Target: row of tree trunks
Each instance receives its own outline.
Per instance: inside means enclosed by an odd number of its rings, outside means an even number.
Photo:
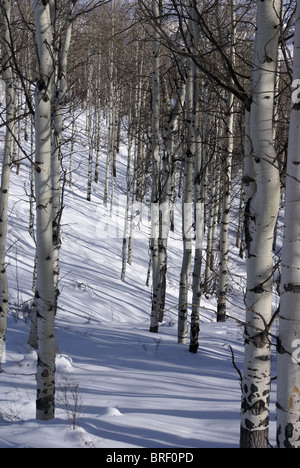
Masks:
[[[211,9],[205,2],[194,1],[175,5],[174,11],[187,13],[178,17],[182,54],[175,48],[180,79],[168,89],[166,74],[161,72],[163,66],[163,26],[165,15],[162,0],[152,0],[153,31],[152,36],[152,87],[146,73],[146,27],[140,42],[136,42],[135,77],[130,86],[121,84],[121,67],[117,67],[118,43],[116,38],[119,3],[114,0],[109,7],[112,37],[107,49],[108,63],[107,103],[109,123],[108,151],[103,202],[107,204],[111,186],[110,207],[114,204],[114,179],[116,175],[116,163],[124,90],[129,88],[127,192],[127,205],[124,232],[122,278],[125,282],[126,262],[132,262],[135,209],[138,196],[143,200],[145,176],[149,162],[145,156],[145,133],[151,134],[152,218],[151,262],[153,277],[153,294],[150,331],[157,333],[165,307],[168,239],[171,223],[171,204],[175,199],[175,180],[179,179],[178,194],[182,194],[183,254],[178,303],[178,341],[185,344],[188,340],[188,310],[192,309],[190,341],[190,352],[197,352],[199,344],[202,257],[205,222],[208,226],[207,239],[206,286],[208,292],[214,265],[216,226],[220,226],[220,255],[218,281],[218,321],[226,319],[229,247],[228,242],[234,130],[234,108],[238,97],[246,107],[245,167],[243,181],[245,215],[244,238],[247,260],[246,324],[245,331],[245,362],[242,382],[241,447],[267,447],[269,436],[269,406],[271,383],[271,338],[274,261],[274,232],[278,218],[280,195],[280,163],[274,144],[280,123],[277,96],[280,90],[278,67],[278,51],[282,44],[280,28],[283,8],[279,0],[257,0],[256,33],[250,92],[246,96],[235,73],[237,21],[236,14],[242,6],[233,0],[224,5],[216,1]],[[35,180],[31,179],[30,233],[36,241],[35,309],[31,339],[38,352],[37,391],[37,419],[52,419],[55,408],[55,315],[57,306],[59,273],[60,225],[62,212],[61,181],[63,110],[67,94],[67,61],[70,45],[76,0],[64,0],[65,16],[58,13],[58,3],[53,0],[34,0],[38,61],[35,100],[35,160],[32,165]],[[294,77],[296,90],[291,115],[285,201],[286,205],[282,261],[282,280],[278,353],[277,438],[279,447],[299,447],[300,382],[299,377],[299,300],[300,286],[298,254],[299,233],[299,102],[300,62],[299,53],[300,31],[300,6],[298,1],[295,28]],[[1,0],[1,28],[2,64],[6,106],[6,134],[2,165],[0,207],[0,366],[3,360],[8,310],[8,291],[6,269],[6,243],[9,185],[12,163],[16,164],[19,174],[21,149],[20,143],[21,121],[15,128],[15,116],[21,117],[21,108],[26,107],[33,113],[28,96],[30,92],[30,76],[23,94],[15,95],[16,59],[10,24],[13,1]],[[95,83],[87,91],[87,130],[89,141],[89,167],[87,199],[91,201],[94,149],[96,153],[95,181],[99,179],[101,98],[101,51],[94,55],[93,44],[88,44],[87,84]],[[209,40],[220,53],[220,65],[213,75],[212,68],[204,69],[206,48]],[[215,132],[210,132],[212,147],[221,139],[226,139],[223,167],[218,159],[220,151],[208,150],[209,119],[215,124]],[[213,114],[208,108],[213,86],[206,81],[207,76],[224,90],[212,93],[226,99],[226,107],[219,103]],[[177,129],[180,128],[184,162],[175,163]],[[207,167],[213,179],[210,189],[211,207],[207,215]],[[221,17],[225,11],[228,37],[222,38]],[[203,11],[207,8],[208,19],[213,10],[216,16],[209,25],[203,21]],[[34,186],[36,203],[36,234],[34,230]],[[128,244],[130,197],[133,201]],[[191,272],[193,277],[192,286],[192,308],[189,304]],[[26,117],[25,137],[28,141],[29,118]],[[193,273],[192,268],[192,247],[196,239]],[[27,47],[26,53],[33,65],[35,59]],[[151,130],[146,122],[151,111],[152,115]],[[227,68],[224,81],[219,69]],[[18,78],[23,87],[24,76]],[[225,170],[222,181],[220,167]],[[56,28],[59,23],[59,42]],[[208,162],[208,151],[213,159]],[[98,102],[93,106],[93,96]],[[171,96],[175,103],[170,106]]]

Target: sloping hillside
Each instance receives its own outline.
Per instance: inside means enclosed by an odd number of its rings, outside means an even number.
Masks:
[[[243,343],[242,328],[231,319],[224,324],[215,324],[215,303],[204,298],[199,353],[195,355],[189,354],[187,346],[177,344],[177,327],[176,310],[182,249],[181,240],[180,207],[178,206],[176,230],[170,237],[167,309],[165,320],[158,335],[148,333],[151,304],[151,291],[146,285],[149,243],[149,229],[145,212],[143,221],[137,218],[136,232],[132,265],[127,267],[126,283],[120,281],[122,240],[119,233],[126,195],[126,147],[122,148],[118,160],[113,219],[103,204],[103,178],[105,170],[105,148],[103,148],[100,171],[102,179],[93,189],[92,202],[86,202],[88,151],[84,129],[84,118],[79,116],[77,123],[73,181],[73,187],[66,186],[64,205],[59,309],[57,319],[57,408],[56,419],[50,422],[36,422],[35,417],[35,379],[36,355],[27,344],[30,324],[26,314],[31,296],[34,244],[28,233],[29,207],[28,201],[30,169],[27,162],[23,161],[19,177],[13,171],[11,187],[8,260],[10,289],[10,311],[5,363],[1,374],[0,411],[0,447],[95,447],[99,448],[142,447],[160,448],[167,447],[239,447],[240,388],[237,373],[232,364],[231,346],[234,352],[236,365],[241,367],[243,359]],[[232,246],[232,272],[238,288],[244,273],[237,261],[237,250]],[[242,306],[242,298],[233,295],[234,301]],[[232,306],[232,315],[240,314],[241,310]]]

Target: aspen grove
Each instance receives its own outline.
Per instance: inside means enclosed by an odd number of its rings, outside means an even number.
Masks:
[[[263,0],[0,0],[1,47],[0,116],[1,191],[0,201],[0,447],[7,447],[196,448],[300,448],[300,215],[298,211],[300,192],[300,1]]]

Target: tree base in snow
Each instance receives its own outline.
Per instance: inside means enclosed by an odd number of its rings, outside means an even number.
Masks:
[[[218,304],[217,313],[217,322],[219,323],[226,322],[226,303],[221,302],[221,303]]]
[[[197,344],[191,344],[189,347],[189,352],[195,354],[197,354],[199,346],[198,342]]]
[[[265,449],[270,447],[268,442],[269,438],[269,433],[268,429],[252,431],[248,429],[241,427],[240,440],[240,448],[243,449],[260,448]]]

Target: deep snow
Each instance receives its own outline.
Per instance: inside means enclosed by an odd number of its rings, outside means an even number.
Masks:
[[[100,170],[102,182],[93,186],[93,194],[91,203],[86,202],[88,148],[84,132],[85,124],[83,116],[77,118],[77,137],[72,188],[66,187],[65,206],[63,218],[59,309],[56,326],[57,368],[57,404],[56,419],[49,422],[35,421],[35,383],[36,353],[27,345],[30,323],[23,315],[25,302],[31,299],[32,274],[34,254],[34,244],[28,233],[29,205],[29,168],[26,162],[22,163],[20,175],[12,174],[7,257],[10,289],[10,305],[5,362],[0,378],[0,447],[71,448],[79,447],[120,448],[134,447],[165,448],[238,447],[239,437],[240,386],[237,373],[232,364],[231,346],[234,352],[236,365],[241,369],[243,364],[243,328],[232,319],[223,324],[215,323],[215,300],[203,298],[199,353],[195,355],[188,353],[188,346],[178,345],[176,337],[177,327],[176,310],[182,250],[180,216],[180,207],[178,207],[176,230],[170,237],[167,303],[165,320],[157,335],[149,333],[149,316],[151,308],[151,290],[145,285],[148,265],[149,232],[146,220],[137,223],[132,266],[127,266],[126,284],[120,281],[122,240],[114,237],[114,228],[107,209],[103,207],[103,176],[105,171],[105,128],[103,128],[103,144]],[[244,268],[234,245],[231,249],[231,273],[235,281],[231,290],[231,315],[243,318],[243,302]],[[122,146],[118,161],[115,194],[120,213],[125,204],[126,147]],[[75,399],[79,405],[73,421]],[[272,423],[271,445],[274,438],[274,423]],[[116,206],[114,216],[119,212]]]

